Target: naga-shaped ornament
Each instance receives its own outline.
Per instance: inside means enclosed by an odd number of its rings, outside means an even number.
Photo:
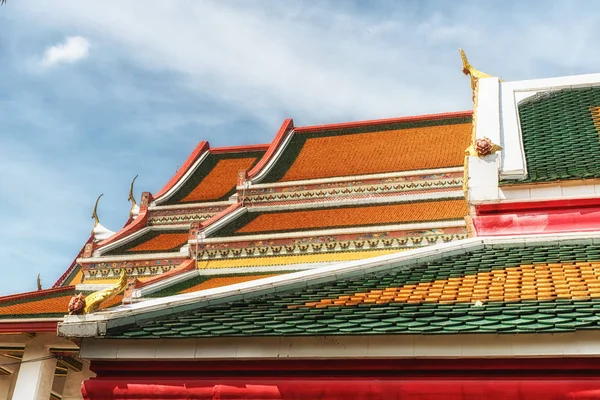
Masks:
[[[493,76],[487,74],[476,69],[469,63],[465,53],[463,49],[459,49],[462,61],[463,68],[462,71],[465,75],[469,75],[470,77],[471,88],[473,92],[473,98],[475,101],[478,80],[482,78],[489,78]]]
[[[100,305],[104,302],[116,296],[124,290],[128,282],[128,278],[125,270],[123,270],[118,282],[112,287],[95,292],[85,297],[81,294],[73,297],[69,304],[69,314],[86,314],[91,313],[99,309]]]

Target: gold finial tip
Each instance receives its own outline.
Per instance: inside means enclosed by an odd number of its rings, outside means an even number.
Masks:
[[[99,218],[97,212],[97,210],[100,198],[103,196],[103,193],[99,195],[95,203],[95,204],[92,215],[92,219],[95,219],[94,228],[99,225]]]

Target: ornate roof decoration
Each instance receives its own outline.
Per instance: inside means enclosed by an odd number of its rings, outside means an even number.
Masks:
[[[476,96],[478,81],[479,79],[492,77],[493,76],[475,69],[469,62],[463,49],[459,49],[462,61],[462,66],[463,66],[462,70],[464,74],[470,76],[471,87],[473,94],[473,99],[476,105]]]
[[[269,170],[266,174],[262,173],[258,182],[262,184],[331,178],[335,177],[364,175],[416,170],[421,170],[461,166],[463,162],[461,154],[463,149],[468,146],[471,129],[471,118],[472,112],[462,112],[401,118],[355,123],[302,127],[296,127],[286,138],[284,146],[277,158],[264,166]],[[249,175],[251,180],[257,173],[250,171]]]
[[[102,225],[100,223],[97,211],[100,198],[104,195],[100,194],[96,200],[92,215],[92,219],[94,219],[94,226],[92,230],[92,234],[94,237],[94,241],[98,242],[99,241],[107,239],[115,233]]]
[[[130,185],[129,195],[128,197],[128,201],[131,201],[130,218],[134,219],[139,215],[140,209],[136,202],[135,197],[133,193],[134,183],[138,176],[137,174],[133,179]]]

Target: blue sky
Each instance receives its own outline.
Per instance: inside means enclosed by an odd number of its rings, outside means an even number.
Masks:
[[[117,231],[129,215],[128,189],[131,179],[139,173],[135,193],[160,190],[200,140],[209,140],[212,146],[270,143],[284,118],[293,117],[297,126],[470,109],[469,80],[462,75],[458,47],[463,47],[475,67],[508,80],[515,80],[600,72],[599,32],[600,2],[592,1],[321,1],[134,1],[10,0],[0,8],[0,258],[3,270],[0,295],[34,290],[37,273],[41,273],[43,287],[50,287],[72,261],[92,228],[91,212],[96,196],[104,193],[99,209],[102,224]]]

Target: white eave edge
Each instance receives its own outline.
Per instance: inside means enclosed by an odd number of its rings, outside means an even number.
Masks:
[[[176,182],[174,186],[169,189],[168,191],[158,198],[154,199],[149,206],[157,206],[165,202],[175,194],[179,189],[190,177],[197,169],[202,162],[207,158],[210,152],[210,149],[208,149],[202,153],[194,163],[182,177]]]
[[[255,183],[259,183],[268,173],[276,163],[279,159],[295,133],[295,129],[293,128],[284,133],[286,136],[281,142],[279,146],[275,152],[267,163],[259,172],[254,178],[250,178],[250,185]]]
[[[340,263],[310,270],[276,276],[197,292],[166,297],[118,307],[112,310],[99,312],[87,315],[67,315],[58,326],[58,335],[69,337],[91,337],[104,336],[109,329],[132,324],[150,319],[201,308],[208,306],[250,299],[270,294],[304,289],[310,286],[386,271],[411,268],[416,265],[480,249],[487,245],[494,245],[500,247],[522,247],[535,244],[548,245],[571,242],[578,243],[600,244],[600,231],[591,233],[578,233],[535,235],[520,237],[483,237],[473,238],[411,250],[360,260]]]

